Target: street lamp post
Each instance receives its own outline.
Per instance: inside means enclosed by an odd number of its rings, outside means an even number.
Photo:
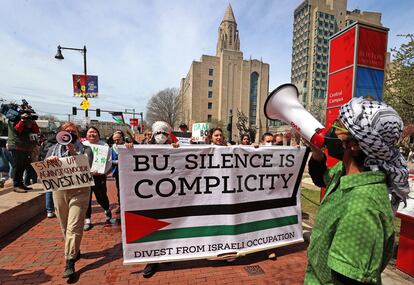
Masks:
[[[63,60],[64,58],[61,50],[72,50],[79,51],[83,54],[84,64],[84,75],[87,75],[87,69],[86,58],[86,54],[87,50],[85,44],[83,48],[84,49],[65,47],[63,47],[59,45],[57,47],[57,52],[55,56],[56,59]],[[85,120],[87,124],[88,113],[88,109],[86,109],[85,112]],[[86,100],[88,99],[86,98],[85,98]]]

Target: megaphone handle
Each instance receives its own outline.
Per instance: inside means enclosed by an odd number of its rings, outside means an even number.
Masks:
[[[324,140],[326,132],[326,129],[324,128],[322,129],[318,129],[314,135],[312,137],[310,142],[316,146],[321,149],[322,148],[324,147]]]

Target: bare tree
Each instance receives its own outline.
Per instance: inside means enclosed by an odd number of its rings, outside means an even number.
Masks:
[[[236,126],[239,132],[239,138],[243,137],[241,136],[245,134],[246,134],[250,136],[250,140],[253,141],[255,140],[256,132],[257,132],[257,128],[249,124],[249,118],[241,111],[237,110],[237,119]]]
[[[173,128],[177,121],[180,102],[179,97],[179,93],[178,89],[174,88],[167,88],[159,92],[151,97],[147,104],[146,111],[146,121],[151,125],[156,121],[164,121],[168,123]]]

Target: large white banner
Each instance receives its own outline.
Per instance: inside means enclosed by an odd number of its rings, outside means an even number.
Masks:
[[[43,186],[44,190],[48,191],[65,190],[90,186],[94,186],[94,181],[90,171],[88,157],[85,155],[76,155],[78,156],[73,156],[62,158],[56,161],[48,161],[48,160],[31,163],[39,178]]]
[[[120,148],[119,159],[122,226],[122,235],[124,263],[141,263],[191,259],[212,258],[227,254],[242,254],[303,241],[301,221],[300,192],[300,183],[306,161],[305,148],[287,147],[262,147],[258,148],[235,146],[230,147],[210,146],[186,146],[175,149],[170,146],[144,145],[130,149]]]

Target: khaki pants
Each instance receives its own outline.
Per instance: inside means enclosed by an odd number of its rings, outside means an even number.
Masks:
[[[89,200],[90,192],[90,187],[84,187],[84,188],[56,191],[53,192],[53,200],[57,217],[58,217],[65,242],[65,249],[64,251],[66,260],[73,259],[77,256],[80,248],[80,244],[82,239],[84,222]]]

